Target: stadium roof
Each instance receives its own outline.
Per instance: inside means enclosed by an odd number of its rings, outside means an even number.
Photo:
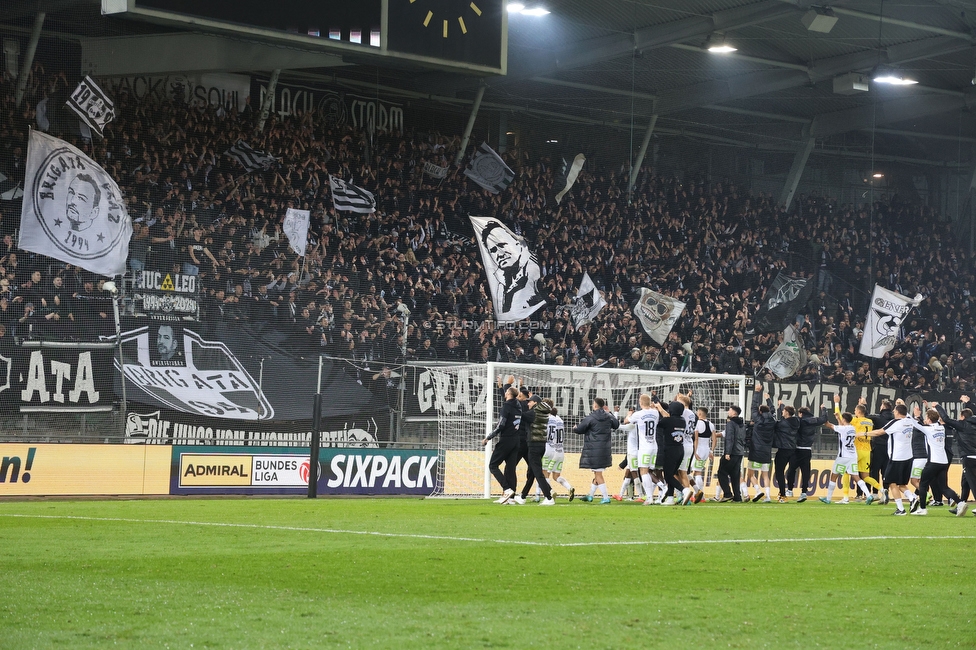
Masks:
[[[152,37],[151,55],[127,58],[130,68],[145,64],[147,74],[187,62],[188,57],[216,61],[231,72],[259,71],[278,66],[297,76],[330,75],[379,85],[392,92],[470,100],[479,85],[486,85],[485,106],[518,110],[565,121],[643,128],[656,113],[658,132],[680,132],[710,141],[788,151],[813,137],[820,146],[844,147],[859,142],[859,133],[873,131],[879,151],[935,162],[958,160],[956,147],[945,145],[950,140],[968,146],[976,141],[976,124],[967,116],[976,102],[975,2],[959,0],[845,0],[829,5],[836,22],[828,33],[808,30],[803,17],[823,7],[797,0],[532,0],[552,12],[544,17],[509,14],[508,76],[480,77],[380,62],[374,59],[227,38],[191,34],[179,28],[100,16],[98,2],[90,0],[8,0],[0,31],[28,31],[38,8],[49,13],[43,30],[81,41],[83,52],[95,42],[102,50]],[[835,92],[835,79],[854,72],[870,79],[881,66],[917,80],[917,86],[889,86],[870,82],[870,91]],[[220,38],[228,56],[194,56],[193,49]],[[706,46],[721,39],[738,50],[724,54],[709,52]]]

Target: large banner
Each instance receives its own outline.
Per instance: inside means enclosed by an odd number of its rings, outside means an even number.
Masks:
[[[308,404],[305,422],[258,422],[202,417],[192,417],[182,413],[160,409],[130,408],[126,415],[125,442],[129,444],[172,445],[247,446],[251,447],[278,446],[309,446],[311,438],[311,423],[312,405]],[[388,440],[388,431],[380,427],[380,423],[387,424],[389,418],[375,417],[367,413],[358,418],[324,419],[320,425],[320,438],[322,446],[353,448],[375,448]]]
[[[427,496],[433,492],[438,460],[437,450],[387,450],[323,449],[320,454],[320,464],[316,473],[311,472],[308,448],[269,448],[259,452],[249,447],[231,448],[173,447],[170,493],[176,495],[211,494],[306,494],[310,477],[316,476],[318,495],[408,495]]]
[[[636,406],[640,394],[647,386],[655,383],[661,385],[660,394],[673,394],[684,386],[680,378],[666,377],[654,372],[627,374],[589,370],[571,367],[540,366],[548,375],[544,384],[532,387],[543,396],[552,398],[560,416],[568,420],[578,420],[592,412],[592,400],[596,397],[608,397],[614,407]],[[450,416],[485,416],[487,400],[500,399],[495,377],[485,377],[484,368],[473,365],[469,367],[451,368],[451,372],[441,372],[436,368],[407,366],[407,393],[405,397],[404,415],[408,417],[436,418],[440,414]],[[719,399],[722,404],[738,404],[738,382],[723,382]]]
[[[190,75],[146,76],[118,77],[101,79],[102,87],[109,91],[117,98],[126,93],[141,102],[148,99],[154,101],[176,101],[198,109],[207,105],[244,110],[250,95],[251,81],[248,76],[223,73],[207,73]]]
[[[122,340],[123,369],[128,401],[151,407],[147,412],[157,409],[179,412],[197,417],[256,422],[307,421],[311,419],[311,406],[316,386],[318,367],[316,358],[299,358],[285,353],[275,345],[274,336],[284,334],[276,332],[258,334],[232,320],[206,324],[132,319],[125,319]],[[359,384],[338,365],[325,361],[322,376],[323,418],[361,418],[388,410],[387,403]],[[239,428],[238,423],[226,428]]]
[[[404,131],[404,103],[374,97],[361,96],[325,86],[292,84],[279,81],[272,99],[270,112],[281,118],[313,112],[321,122],[332,128],[350,126],[357,129],[392,131]],[[251,94],[254,107],[260,107],[268,93],[268,78],[254,76],[251,80]]]
[[[111,410],[115,396],[113,389],[112,349],[46,348],[19,347],[0,351],[0,408],[8,412],[57,412]]]

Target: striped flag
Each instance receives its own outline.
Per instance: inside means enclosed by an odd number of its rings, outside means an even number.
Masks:
[[[114,103],[110,97],[100,89],[93,79],[86,75],[68,99],[66,105],[73,111],[93,130],[103,137],[103,130],[108,123],[115,118]],[[38,124],[42,125],[42,116],[44,122],[48,122],[46,115],[46,104],[43,116],[38,115]]]
[[[242,140],[238,140],[236,144],[226,151],[223,155],[233,158],[245,168],[249,173],[260,169],[268,169],[277,161],[274,157],[267,153],[255,150]]]
[[[464,171],[465,175],[486,190],[494,194],[499,193],[508,187],[514,178],[514,172],[508,167],[500,156],[485,143],[483,143],[478,153],[473,157]]]
[[[366,214],[375,212],[376,204],[374,196],[366,190],[336,177],[330,175],[330,186],[335,209],[341,211],[347,211]]]

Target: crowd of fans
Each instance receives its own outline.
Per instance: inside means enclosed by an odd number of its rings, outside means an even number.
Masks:
[[[750,319],[775,276],[781,272],[810,278],[818,288],[801,314],[801,336],[811,362],[798,373],[803,380],[913,388],[968,389],[976,375],[973,259],[953,235],[953,226],[930,209],[891,200],[877,201],[873,209],[802,197],[789,213],[767,196],[752,196],[728,182],[708,183],[692,174],[680,179],[642,170],[629,201],[626,176],[613,169],[586,169],[560,206],[552,200],[555,170],[551,161],[516,149],[504,154],[517,175],[508,190],[493,196],[466,178],[456,166],[443,182],[424,175],[424,162],[447,166],[456,156],[459,138],[431,132],[368,133],[326,123],[314,114],[269,120],[263,133],[256,133],[254,111],[188,107],[176,99],[140,102],[122,93],[116,99],[117,117],[93,143],[70,133],[59,134],[86,151],[118,180],[135,223],[129,265],[197,274],[203,289],[201,316],[205,326],[221,319],[272,334],[293,350],[392,364],[407,358],[444,361],[504,361],[758,375],[780,339],[779,334],[747,335]],[[96,277],[16,249],[19,201],[4,201],[0,255],[0,322],[16,335],[69,335],[108,318]],[[541,265],[547,305],[528,321],[504,328],[494,325],[484,274],[468,220],[468,214],[497,216],[526,239]],[[857,353],[869,293],[875,283],[924,300],[905,326],[905,339],[884,359],[870,364]],[[28,127],[35,126],[35,105],[65,81],[38,77],[19,110],[13,102],[14,82],[6,76],[0,84],[0,172],[22,180]],[[640,287],[650,287],[688,304],[664,346],[654,346],[630,311]],[[379,207],[371,216],[333,210],[327,175],[332,173],[373,192]],[[585,271],[604,292],[608,304],[593,323],[576,328],[566,310]],[[280,227],[287,207],[311,209],[308,255],[301,260],[289,247]],[[281,160],[273,169],[249,173],[222,153],[239,139]],[[411,313],[404,341],[401,302]]]

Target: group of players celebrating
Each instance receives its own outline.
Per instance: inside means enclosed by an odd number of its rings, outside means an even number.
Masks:
[[[927,515],[931,490],[933,507],[949,503],[951,513],[961,517],[969,510],[967,501],[976,488],[976,420],[965,396],[959,417],[953,420],[937,402],[909,408],[902,400],[882,403],[881,413],[869,415],[863,398],[852,413],[840,411],[840,396],[835,396],[832,422],[825,402],[816,416],[807,408],[776,403],[756,383],[752,409],[752,426],[747,428],[738,405],[729,406],[724,430],[718,431],[709,420],[706,406],[692,410],[692,392],[679,393],[665,406],[654,393],[640,395],[637,407],[615,413],[602,397],[593,400],[593,411],[571,430],[584,438],[579,467],[594,472],[588,494],[580,499],[591,503],[599,490],[602,505],[629,498],[650,505],[686,505],[704,501],[705,476],[710,458],[714,459],[718,438],[724,438],[724,448],[718,460],[715,502],[772,502],[770,468],[778,486],[777,503],[807,501],[814,439],[822,426],[837,434],[838,446],[825,496],[818,499],[826,504],[851,502],[851,493],[865,504],[895,502],[894,515]],[[496,427],[483,443],[498,437],[488,467],[504,491],[496,503],[525,504],[534,482],[536,499],[546,506],[555,503],[549,479],[563,486],[573,501],[576,491],[563,476],[565,426],[552,400],[534,394],[511,377],[499,382],[505,399]],[[611,438],[617,429],[627,433],[627,455],[620,467],[626,471],[619,493],[609,494],[603,473],[612,465]],[[952,430],[964,464],[960,494],[948,486],[948,470],[953,457],[946,430]],[[522,459],[528,464],[524,485],[518,493],[516,467]],[[884,463],[872,472],[872,440]],[[845,491],[842,500],[832,499],[838,486]],[[740,474],[745,459],[746,475]],[[756,495],[749,499],[749,487]]]

